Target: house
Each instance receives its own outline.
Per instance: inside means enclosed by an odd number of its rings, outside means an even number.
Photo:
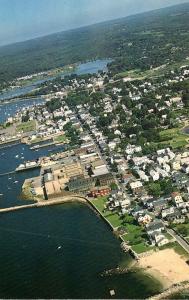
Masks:
[[[169,215],[173,214],[175,212],[175,208],[176,207],[172,206],[171,207],[163,209],[161,212],[162,219],[163,218],[165,218]]]
[[[154,170],[150,170],[150,172],[149,173],[153,180],[154,181],[158,181],[160,176],[159,177],[159,173]]]
[[[144,171],[140,170],[137,171],[137,172],[139,176],[142,181],[148,182],[149,180],[148,176],[146,175]]]
[[[157,245],[159,247],[163,246],[169,243],[169,241],[165,236],[163,233],[157,232],[155,232],[150,235],[150,239],[152,243],[152,245],[155,245],[153,246]]]
[[[149,214],[142,214],[144,215],[140,215],[138,218],[138,223],[141,225],[146,225],[150,223],[150,221],[151,223],[153,219],[152,218]]]
[[[182,171],[187,174],[189,174],[189,165],[188,164],[184,164],[182,167]]]
[[[146,224],[146,228],[148,235],[150,235],[155,232],[160,232],[164,231],[165,227],[163,223],[161,221],[157,220],[156,220],[152,222],[147,225]]]
[[[171,195],[173,201],[177,208],[178,207],[182,207],[184,202],[182,196],[179,192],[173,192]]]
[[[140,215],[143,215],[144,214],[146,210],[143,208],[139,206],[136,206],[132,211],[132,216],[136,218]]]
[[[136,181],[129,183],[131,189],[133,193],[133,194],[137,194],[141,192],[143,188],[143,185],[141,181]]]
[[[162,209],[166,208],[168,206],[168,202],[167,199],[163,198],[160,198],[160,199],[153,201],[152,204],[153,209],[156,213],[160,213]]]
[[[171,163],[172,169],[177,171],[181,170],[181,166],[180,161],[176,160]]]
[[[130,181],[134,179],[133,175],[130,173],[123,173],[122,175],[122,179],[123,183],[127,185]]]
[[[165,219],[170,223],[178,224],[183,223],[184,223],[186,219],[185,217],[179,210],[175,209],[175,211],[171,214],[167,215]]]

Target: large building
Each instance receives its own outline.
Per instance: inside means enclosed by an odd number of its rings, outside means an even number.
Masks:
[[[89,191],[93,186],[94,188],[95,183],[93,179],[89,177],[87,178],[86,178],[83,176],[78,176],[70,179],[68,183],[68,188],[70,192],[84,192]]]

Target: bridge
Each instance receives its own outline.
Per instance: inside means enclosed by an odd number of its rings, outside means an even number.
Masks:
[[[76,196],[68,196],[57,198],[55,198],[51,200],[44,200],[37,202],[33,204],[29,204],[17,206],[10,207],[6,208],[2,208],[0,209],[0,213],[5,213],[17,211],[28,209],[44,207],[57,205],[66,203],[75,202],[85,203],[85,204],[89,201],[83,196],[78,196],[74,195]]]

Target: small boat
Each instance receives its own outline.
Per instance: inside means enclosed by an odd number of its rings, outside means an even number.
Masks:
[[[0,194],[0,197],[4,196],[2,195],[4,194]]]
[[[20,155],[16,155],[15,158],[18,158],[19,156]]]
[[[8,180],[11,180],[12,178],[13,177],[9,177]]]
[[[59,251],[62,247],[63,246],[58,246],[57,250],[58,249]]]
[[[15,184],[19,182],[18,181],[14,181]]]

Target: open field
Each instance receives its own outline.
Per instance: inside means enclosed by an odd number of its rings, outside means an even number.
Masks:
[[[123,72],[116,74],[114,78],[116,79],[120,79],[125,77],[129,77],[136,80],[142,80],[146,78],[151,78],[164,76],[165,73],[171,71],[172,69],[179,68],[184,65],[188,64],[188,60],[186,59],[185,59],[180,62],[168,64],[164,64],[156,68],[150,69],[151,70],[142,71],[139,69],[135,69]],[[143,35],[146,35],[151,34],[151,33],[144,32]]]
[[[35,131],[36,129],[36,122],[34,121],[27,121],[29,122],[24,122],[19,124],[16,126],[16,130],[17,132],[21,132],[26,133],[26,132]]]
[[[66,135],[63,134],[63,135],[56,136],[54,139],[54,142],[59,143],[67,143],[68,141],[68,137],[67,139]]]
[[[163,140],[160,142],[163,146],[163,144],[167,145],[167,144],[173,148],[173,149],[185,147],[189,142],[189,136],[186,134],[182,133],[181,128],[174,128],[170,129],[164,130],[160,132],[160,138]]]

